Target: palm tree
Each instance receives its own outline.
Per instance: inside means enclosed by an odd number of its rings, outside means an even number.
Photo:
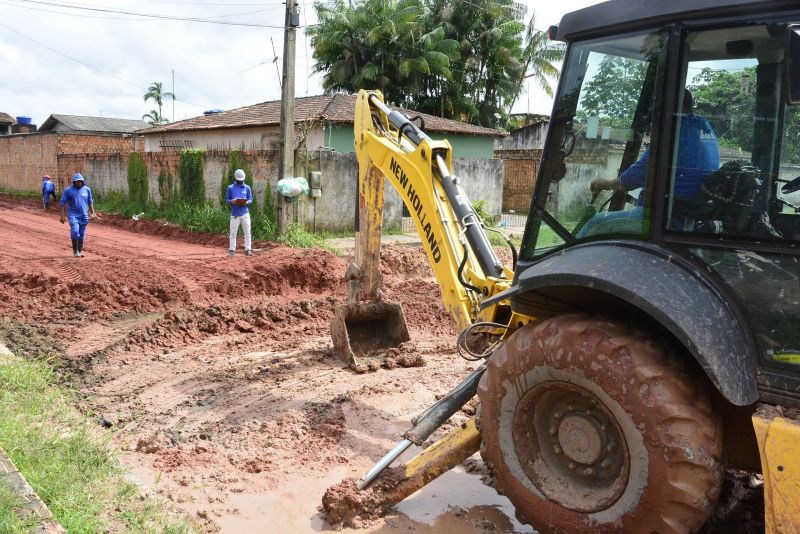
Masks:
[[[154,100],[158,107],[157,118],[159,122],[156,123],[169,122],[162,116],[162,111],[163,99],[167,97],[171,98],[175,101],[175,95],[171,92],[165,92],[162,88],[162,82],[152,82],[144,96],[144,101]]]
[[[169,122],[168,120],[161,116],[160,112],[157,110],[152,110],[152,111],[142,116],[142,119],[146,121],[153,126]]]
[[[535,17],[535,12],[531,18],[526,30],[525,43],[523,54],[524,68],[518,81],[520,85],[527,79],[531,78],[543,89],[548,96],[552,97],[553,91],[548,78],[557,78],[560,70],[553,64],[563,60],[565,53],[564,47],[559,43],[552,43],[546,33],[534,29]],[[514,105],[516,96],[509,107]]]
[[[354,92],[360,89],[381,89],[388,103],[407,107],[424,88],[426,81],[432,78],[451,79],[450,58],[457,45],[455,41],[445,39],[443,29],[426,27],[427,11],[421,0],[367,0],[351,6],[340,0],[324,3],[316,3],[319,25],[309,29],[314,49],[315,71],[324,73],[323,88],[327,91],[344,90]]]

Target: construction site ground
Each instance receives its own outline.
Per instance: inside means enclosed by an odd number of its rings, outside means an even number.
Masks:
[[[77,390],[81,409],[104,426],[111,425],[112,441],[134,478],[198,520],[208,532],[312,532],[338,529],[325,523],[318,507],[325,489],[346,477],[359,476],[394,445],[412,418],[461,380],[475,364],[459,359],[454,350],[455,333],[421,248],[395,244],[382,253],[383,291],[387,298],[402,303],[413,340],[356,371],[333,357],[329,328],[334,303],[346,294],[342,279],[348,259],[320,249],[299,250],[258,242],[256,256],[227,258],[226,237],[194,234],[158,221],[133,221],[111,215],[89,225],[83,258],[72,257],[67,227],[59,223],[57,211],[43,212],[37,200],[0,195],[0,310],[6,342],[15,350],[53,348],[62,355],[57,361],[66,382]],[[477,455],[397,507],[387,517],[359,524],[360,532],[532,532],[514,519],[511,504],[483,482],[488,477]],[[452,419],[451,426],[475,413],[470,404]]]

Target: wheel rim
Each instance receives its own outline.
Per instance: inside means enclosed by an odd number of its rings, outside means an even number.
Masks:
[[[615,503],[625,491],[630,468],[628,448],[619,424],[608,408],[594,395],[581,387],[565,382],[546,382],[531,389],[521,398],[514,412],[512,434],[515,449],[523,470],[535,486],[550,499],[567,508],[582,512],[594,512],[606,509]]]

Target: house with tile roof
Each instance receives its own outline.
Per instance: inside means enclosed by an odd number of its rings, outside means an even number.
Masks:
[[[177,150],[184,148],[259,150],[277,150],[280,139],[280,101],[276,100],[230,110],[213,113],[176,122],[157,126],[139,132],[144,138],[145,152]],[[295,128],[298,146],[304,146],[309,152],[324,148],[344,152],[354,152],[353,124],[356,96],[348,94],[327,94],[295,98]],[[446,119],[395,107],[409,117],[419,116],[424,120],[426,132],[434,139],[447,139],[453,148],[455,157],[492,159],[495,138],[505,137],[506,132]]]

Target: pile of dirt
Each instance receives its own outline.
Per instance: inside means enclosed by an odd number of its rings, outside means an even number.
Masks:
[[[433,273],[428,259],[424,251],[418,247],[412,247],[401,245],[383,247],[380,254],[381,264],[381,272],[384,276],[407,277],[432,277]]]
[[[87,262],[80,265],[61,263],[40,272],[23,271],[16,262],[0,261],[0,314],[15,316],[27,321],[47,321],[80,319],[87,313],[94,315],[108,315],[118,312],[148,312],[161,309],[172,303],[189,302],[190,296],[186,288],[179,280],[160,269],[154,269],[142,264],[134,265],[123,262],[113,262],[109,265],[96,262]]]
[[[445,309],[442,300],[441,291],[437,283],[431,280],[413,279],[398,281],[391,279],[385,279],[383,290],[387,300],[395,301],[401,304],[408,326],[416,331],[423,330],[444,337],[452,337],[456,335],[455,327],[449,314]]]
[[[422,367],[426,365],[426,361],[422,352],[415,341],[411,341],[405,342],[396,347],[392,347],[376,349],[360,355],[356,356],[356,362],[350,367],[358,373],[376,371],[381,368],[390,369],[394,369],[398,367]]]
[[[54,356],[62,353],[62,347],[48,332],[44,327],[24,324],[8,318],[1,318],[0,323],[0,341],[14,353],[27,358],[45,358]]]
[[[333,300],[328,298],[314,300],[308,299],[288,303],[276,302],[268,302],[252,306],[240,306],[220,304],[202,308],[192,307],[177,311],[166,312],[163,317],[150,324],[142,326],[128,333],[122,345],[123,350],[160,348],[169,349],[216,336],[229,336],[233,334],[252,334],[261,332],[268,333],[273,342],[295,338],[299,335],[319,335],[327,331],[333,312]]]
[[[344,265],[341,260],[329,252],[318,249],[292,249],[282,246],[273,246],[269,251],[260,253],[256,261],[252,263],[246,271],[240,272],[226,269],[226,275],[217,281],[204,285],[207,291],[230,297],[238,297],[260,295],[278,295],[286,297],[291,296],[291,291],[319,294],[332,294],[340,291],[343,286]]]
[[[364,522],[377,519],[383,515],[390,506],[394,504],[387,496],[387,492],[397,487],[398,482],[405,478],[405,466],[386,469],[369,487],[360,491],[357,486],[357,479],[347,478],[341,482],[327,489],[323,497],[322,502],[327,521],[333,525],[342,525],[353,528],[361,528]]]

